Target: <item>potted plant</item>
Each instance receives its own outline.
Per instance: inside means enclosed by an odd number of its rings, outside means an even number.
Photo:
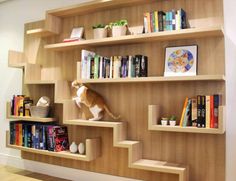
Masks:
[[[176,116],[174,115],[172,115],[169,120],[170,127],[171,126],[175,126],[176,124]]]
[[[92,27],[93,28],[94,38],[95,39],[103,38],[107,37],[107,29],[105,25],[103,24],[99,24]]]
[[[127,29],[128,21],[126,20],[120,20],[116,22],[114,22],[109,24],[108,27],[111,29],[112,33],[112,37],[115,37],[122,36],[126,35],[127,31]]]
[[[168,122],[168,118],[164,117],[162,117],[161,122],[162,127],[163,126],[167,126]]]

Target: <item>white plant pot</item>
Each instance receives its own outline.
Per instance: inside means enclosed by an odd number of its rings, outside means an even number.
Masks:
[[[127,27],[125,26],[113,26],[112,29],[112,37],[117,37],[126,35],[127,29]]]
[[[175,126],[176,125],[176,121],[175,120],[171,120],[169,121],[170,125],[171,126]]]
[[[161,120],[161,125],[163,126],[167,126],[168,122],[167,120]]]
[[[94,34],[94,39],[106,38],[107,36],[107,29],[103,28],[97,28],[93,30]]]

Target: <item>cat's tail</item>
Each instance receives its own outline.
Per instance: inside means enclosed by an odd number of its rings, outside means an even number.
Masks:
[[[121,118],[120,114],[119,116],[114,116],[114,115],[105,104],[104,107],[105,110],[109,115],[110,116],[114,119],[116,119],[116,120]]]

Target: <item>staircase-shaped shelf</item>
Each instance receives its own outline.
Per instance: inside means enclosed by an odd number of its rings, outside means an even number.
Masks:
[[[158,123],[161,117],[160,116],[160,107],[156,105],[149,105],[148,110],[148,128],[149,130],[158,131],[178,132],[200,133],[211,134],[224,134],[225,130],[225,110],[224,112],[225,106],[219,106],[219,128],[200,128],[187,126],[187,127],[176,126],[172,126],[168,125],[167,126],[163,126],[159,124]]]
[[[128,164],[130,168],[133,168],[146,170],[159,172],[166,173],[177,174],[179,177],[179,181],[187,181],[188,177],[187,168],[182,166],[178,164],[174,164],[162,161],[143,159],[142,158],[142,146],[141,142],[137,141],[133,141],[127,140],[127,126],[125,122],[96,121],[80,120],[64,120],[63,124],[76,125],[83,126],[100,127],[113,128],[113,144],[115,147],[128,148],[128,153],[129,157]]]
[[[101,146],[100,148],[101,142],[100,138],[88,139],[87,138],[85,143],[86,149],[86,154],[84,155],[70,153],[69,151],[55,152],[50,151],[46,150],[42,150],[31,148],[15,145],[10,144],[10,140],[9,131],[7,131],[6,134],[6,146],[9,148],[17,149],[23,151],[38,154],[50,156],[63,158],[76,160],[87,161],[91,161],[95,159],[101,155]]]

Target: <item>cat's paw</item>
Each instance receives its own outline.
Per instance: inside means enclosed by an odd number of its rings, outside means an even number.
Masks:
[[[99,117],[97,118],[90,118],[89,121],[98,121],[102,118]]]

